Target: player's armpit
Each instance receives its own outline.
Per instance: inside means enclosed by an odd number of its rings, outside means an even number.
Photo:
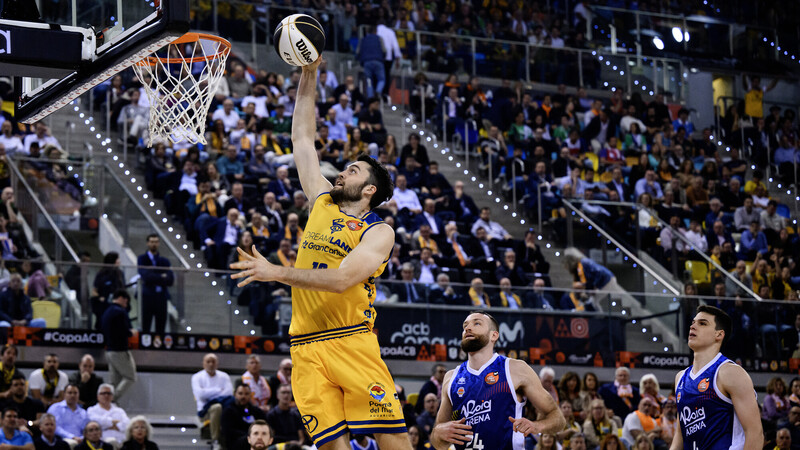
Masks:
[[[522,392],[535,409],[543,415],[542,419],[536,421],[537,428],[536,433],[548,433],[553,434],[564,429],[566,421],[560,409],[550,394],[544,389],[538,376],[535,372],[528,364],[523,361],[511,359],[510,362],[510,368],[511,376],[517,392]]]
[[[721,366],[717,377],[720,390],[732,400],[735,412],[742,426],[745,436],[744,450],[762,449],[763,445],[763,431],[760,413],[755,392],[751,378],[742,367],[735,364],[728,363]]]

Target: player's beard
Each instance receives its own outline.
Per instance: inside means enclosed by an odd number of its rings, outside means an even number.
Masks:
[[[352,203],[360,201],[362,198],[361,190],[366,186],[366,183],[361,186],[356,187],[354,186],[336,186],[329,192],[334,203],[338,205],[342,205],[346,203]]]
[[[258,450],[266,450],[268,447],[264,442],[262,439],[260,442],[258,441],[254,444],[252,446],[253,449]]]
[[[472,339],[462,339],[461,343],[461,347],[464,352],[469,353],[477,352],[489,344],[489,334],[484,335],[477,335]]]

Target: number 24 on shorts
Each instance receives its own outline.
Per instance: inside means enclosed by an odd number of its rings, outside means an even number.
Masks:
[[[472,441],[467,444],[465,448],[465,450],[469,449],[478,450],[483,450],[484,446],[482,442],[483,441],[479,439],[479,434],[474,432]]]

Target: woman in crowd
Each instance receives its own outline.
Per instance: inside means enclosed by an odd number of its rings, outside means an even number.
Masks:
[[[556,440],[561,443],[564,447],[568,448],[569,446],[570,438],[574,435],[582,432],[582,421],[576,421],[576,415],[573,411],[572,404],[569,400],[562,400],[560,404],[561,410],[566,420],[566,424],[564,429],[556,434]]]
[[[776,422],[786,418],[790,407],[790,403],[786,393],[786,386],[784,381],[779,377],[773,377],[768,383],[766,389],[766,396],[763,403],[762,418],[769,421]]]
[[[611,434],[613,435],[608,435],[604,437],[600,445],[600,450],[625,450],[625,448],[616,434]]]
[[[602,399],[596,399],[591,402],[590,407],[589,416],[583,424],[583,431],[586,437],[587,447],[597,447],[601,442],[606,443],[605,439],[609,436],[617,439],[618,427],[616,423],[608,418],[605,405]],[[615,444],[619,445],[619,441]]]
[[[650,373],[641,377],[639,385],[640,394],[642,398],[649,398],[656,407],[651,411],[651,415],[655,418],[660,418],[661,410],[667,399],[666,397],[659,393],[660,387],[659,383],[655,375]]]
[[[583,377],[582,381],[580,394],[582,399],[582,411],[585,419],[590,413],[590,405],[593,400],[600,398],[597,392],[599,385],[597,376],[592,372],[586,372]]]
[[[408,429],[408,434],[411,445],[413,450],[422,450],[432,448],[429,443],[425,434],[417,425],[411,425]]]
[[[558,384],[558,394],[560,400],[569,402],[571,406],[571,411],[578,415],[582,415],[583,407],[583,399],[581,395],[581,386],[580,379],[576,373],[571,371],[568,371],[563,375]],[[582,419],[586,419],[583,415]]]
[[[159,448],[157,444],[151,440],[153,433],[152,427],[145,416],[140,415],[132,418],[126,429],[126,440],[122,445],[121,450],[158,450]]]

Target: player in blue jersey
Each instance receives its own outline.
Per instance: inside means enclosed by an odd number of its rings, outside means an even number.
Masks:
[[[675,434],[670,450],[691,449],[715,450],[730,449],[756,450],[763,448],[763,430],[756,396],[751,378],[742,368],[721,354],[720,349],[731,332],[731,318],[722,310],[712,306],[700,305],[691,325],[687,344],[694,353],[693,365],[677,374],[675,380],[680,433]]]
[[[524,438],[530,434],[553,433],[563,430],[565,419],[550,394],[543,388],[538,376],[527,363],[499,355],[494,352],[494,346],[499,337],[498,323],[492,316],[484,312],[473,312],[464,320],[461,347],[468,355],[468,360],[446,374],[443,381],[441,404],[430,440],[435,449],[446,449],[453,443],[456,449],[516,450],[524,448]],[[528,400],[539,414],[537,421],[531,421],[522,417],[522,410]]]

